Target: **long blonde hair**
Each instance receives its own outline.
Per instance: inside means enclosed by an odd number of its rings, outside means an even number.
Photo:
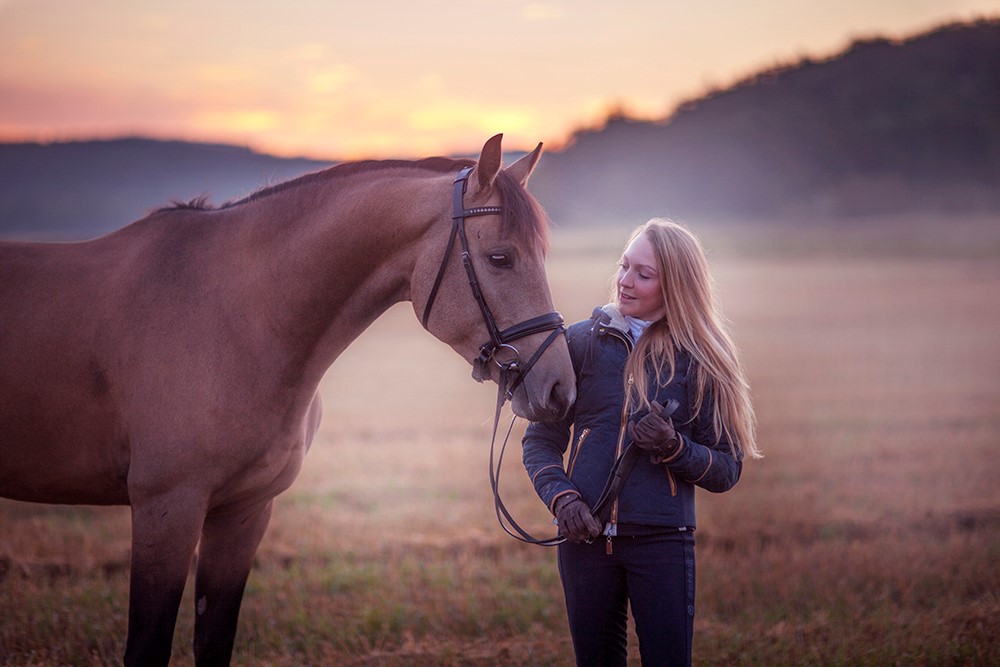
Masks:
[[[714,294],[714,286],[702,245],[692,233],[676,222],[655,218],[635,229],[625,247],[643,233],[652,244],[664,303],[665,316],[652,324],[640,338],[626,363],[625,374],[626,390],[638,406],[648,409],[650,401],[646,394],[650,369],[661,379],[665,368],[670,370],[667,377],[672,379],[675,369],[674,349],[683,350],[691,356],[694,373],[694,415],[698,414],[705,400],[712,399],[712,416],[717,444],[725,433],[735,455],[744,454],[756,459],[762,456],[756,444],[756,422],[750,395],[750,387],[735,344],[729,334]],[[617,304],[617,288],[613,297]]]

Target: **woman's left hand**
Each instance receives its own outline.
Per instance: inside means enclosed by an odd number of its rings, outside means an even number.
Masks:
[[[653,400],[649,413],[636,422],[629,422],[627,428],[628,433],[635,445],[650,452],[651,458],[656,464],[672,456],[677,450],[680,445],[680,440],[673,426],[671,418],[662,418],[663,406]]]

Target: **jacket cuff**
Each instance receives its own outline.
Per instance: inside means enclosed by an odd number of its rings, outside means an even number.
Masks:
[[[678,444],[675,450],[668,457],[662,457],[658,453],[653,455],[651,458],[659,459],[651,461],[655,464],[669,464],[679,459],[685,451],[686,446],[684,437],[681,433],[676,433],[676,437],[678,438]]]
[[[579,492],[571,489],[566,490],[555,494],[549,504],[549,508],[551,513],[555,516],[556,512],[555,508],[558,500],[563,497],[570,495],[581,497]]]

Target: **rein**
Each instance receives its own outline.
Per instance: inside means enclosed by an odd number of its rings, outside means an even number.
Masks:
[[[495,458],[495,446],[501,412],[506,401],[510,400],[536,362],[557,337],[565,333],[563,317],[557,312],[547,313],[500,330],[482,292],[469,250],[465,227],[465,218],[503,214],[502,206],[487,206],[464,208],[464,196],[473,167],[462,168],[454,180],[453,197],[452,230],[420,323],[427,329],[432,307],[439,291],[457,239],[461,247],[461,257],[472,293],[480,309],[490,340],[481,346],[479,356],[474,360],[472,376],[478,382],[483,382],[488,376],[487,369],[490,361],[496,363],[499,369],[497,401],[490,450],[490,480],[498,522],[507,533],[520,541],[546,546],[554,546],[566,540],[560,536],[544,539],[534,538],[517,524],[501,500],[499,493],[500,468],[516,415],[512,419],[498,454]],[[522,364],[518,350],[511,343],[516,340],[547,331],[551,332],[526,363]]]
[[[520,541],[543,546],[555,546],[566,541],[566,538],[558,535],[551,538],[543,539],[535,538],[520,527],[503,504],[499,494],[499,477],[503,456],[516,416],[512,420],[504,439],[494,468],[494,448],[502,401],[498,401],[490,452],[490,478],[498,521],[505,532]],[[645,451],[631,442],[614,463],[601,495],[592,508],[592,512],[603,526],[608,523],[613,505],[637,461]],[[662,419],[669,419],[679,406],[679,402],[671,398],[661,413]]]
[[[496,438],[499,428],[499,420],[505,399],[501,390],[498,395],[490,447],[490,482],[494,500],[495,511],[499,525],[507,534],[521,542],[549,547],[558,545],[566,541],[565,537],[558,535],[548,538],[537,538],[530,534],[519,525],[508,510],[500,497],[499,484],[503,458],[510,435],[517,417],[513,416],[508,427],[499,451],[499,455],[495,457],[496,445]]]

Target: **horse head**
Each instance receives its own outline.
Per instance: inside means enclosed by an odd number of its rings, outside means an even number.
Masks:
[[[515,413],[530,420],[562,419],[575,399],[575,377],[562,328],[562,317],[554,311],[544,264],[548,246],[547,217],[539,204],[524,188],[540,156],[541,145],[505,169],[502,164],[501,134],[487,141],[477,162],[462,169],[452,182],[451,205],[446,215],[434,223],[429,245],[437,247],[424,253],[411,282],[412,302],[426,329],[471,362],[476,380],[493,380],[506,392]]]

